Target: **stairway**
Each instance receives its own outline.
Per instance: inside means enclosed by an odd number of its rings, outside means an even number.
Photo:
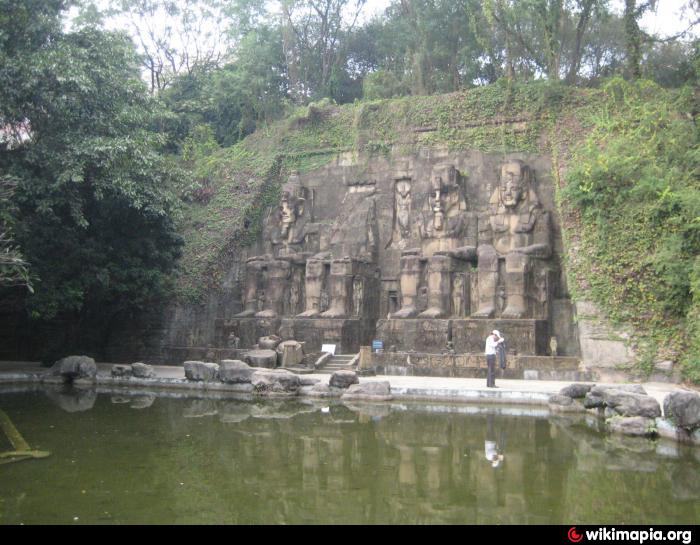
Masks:
[[[345,354],[343,355],[339,354],[332,357],[321,369],[317,370],[317,373],[324,374],[332,374],[337,371],[342,370],[354,370],[354,366],[350,366],[351,359],[355,358],[356,354]]]

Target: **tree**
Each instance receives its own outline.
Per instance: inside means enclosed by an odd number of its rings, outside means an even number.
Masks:
[[[285,61],[282,49],[281,36],[276,28],[261,26],[242,37],[235,53],[234,60],[218,69],[183,75],[176,79],[161,96],[169,109],[177,115],[178,121],[174,136],[178,143],[182,142],[194,128],[201,124],[207,124],[212,128],[220,145],[229,146],[256,130],[260,125],[282,116],[288,104],[288,92]]]
[[[294,102],[303,103],[313,99],[332,95],[331,83],[345,67],[345,51],[343,38],[354,29],[366,0],[280,0],[283,23],[282,27],[283,45],[290,91]]]
[[[107,12],[108,16],[122,16],[127,18],[131,34],[135,39],[142,55],[143,66],[148,75],[151,91],[154,94],[167,88],[176,76],[217,67],[222,60],[226,51],[228,34],[224,30],[223,9],[218,0],[120,0],[116,7]]]
[[[3,43],[0,69],[1,115],[5,123],[16,124],[21,120],[28,128],[27,137],[16,145],[0,150],[0,170],[16,183],[12,201],[16,240],[35,277],[35,293],[24,298],[26,310],[34,320],[49,320],[61,315],[76,326],[73,347],[87,328],[98,332],[104,345],[116,320],[147,307],[167,290],[170,274],[180,252],[181,240],[175,229],[176,204],[169,190],[180,177],[162,152],[163,139],[158,130],[163,114],[139,76],[138,60],[130,40],[124,35],[89,29],[63,34],[60,16],[66,3],[37,0],[31,8],[46,16],[41,33],[23,42]],[[36,17],[1,19],[0,37],[23,22],[33,31]],[[16,81],[17,74],[29,76]]]
[[[602,0],[525,0],[521,1],[505,0],[488,0],[484,5],[483,13],[488,25],[480,25],[481,29],[488,29],[498,36],[503,48],[506,74],[511,77],[524,70],[528,75],[543,75],[555,82],[565,75],[566,82],[574,83],[580,71],[587,37],[596,34],[590,30],[603,18],[607,16],[607,10]]]

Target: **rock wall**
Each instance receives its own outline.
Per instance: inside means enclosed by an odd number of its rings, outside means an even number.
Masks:
[[[530,171],[530,190],[549,217],[551,256],[527,266],[526,313],[518,317],[533,323],[531,347],[520,353],[549,354],[551,336],[556,337],[558,356],[579,356],[580,349],[561,259],[563,251],[560,225],[555,206],[550,157],[524,154],[488,154],[476,151],[458,153],[445,148],[425,148],[411,155],[393,154],[377,156],[349,153],[339,154],[323,167],[287,179],[280,207],[267,211],[262,234],[254,245],[239,252],[217,291],[210,292],[205,306],[177,306],[168,310],[168,323],[161,334],[162,362],[178,350],[247,347],[266,334],[308,338],[314,345],[332,341],[353,352],[358,347],[347,342],[347,335],[360,337],[359,344],[365,344],[378,337],[374,325],[402,308],[403,255],[415,247],[422,265],[416,285],[417,312],[427,310],[434,287],[430,256],[442,249],[432,245],[431,232],[440,213],[449,228],[452,208],[466,212],[467,224],[453,246],[471,243],[478,247],[476,224],[484,225],[502,176],[500,168],[509,161],[521,161]],[[478,265],[475,259],[450,267],[447,287],[442,290],[446,315],[434,319],[434,324],[442,320],[466,325],[478,302]],[[496,295],[494,319],[499,321],[507,300],[504,295],[505,259],[501,254],[498,273],[500,293]],[[436,186],[436,172],[443,172],[454,171]],[[546,272],[537,277],[530,269],[541,271],[540,263],[546,264]],[[313,328],[316,318],[323,318],[323,327]],[[310,280],[311,274],[319,274],[316,288]],[[319,273],[311,271],[309,262],[317,263]],[[471,352],[483,339],[468,345]],[[315,289],[318,301],[312,302]]]

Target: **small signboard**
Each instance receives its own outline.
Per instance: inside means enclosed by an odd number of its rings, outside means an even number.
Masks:
[[[335,355],[336,348],[336,344],[323,344],[321,350],[322,352],[326,352],[332,354],[330,355]]]
[[[383,341],[379,340],[373,340],[372,345],[372,349],[375,353],[376,352],[380,350],[383,350]]]

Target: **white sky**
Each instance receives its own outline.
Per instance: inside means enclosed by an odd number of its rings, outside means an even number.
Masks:
[[[689,9],[684,15],[683,8],[687,4],[687,0],[659,0],[656,11],[645,13],[640,22],[640,26],[649,33],[658,35],[663,38],[676,34],[684,30],[688,27],[690,21],[693,17],[693,13]],[[691,32],[696,38],[698,35],[698,28],[696,27]]]
[[[687,5],[688,0],[658,0],[656,10],[647,12],[642,18],[640,22],[641,28],[648,33],[653,34],[657,34],[662,38],[674,35],[686,29],[688,25],[688,18],[693,18],[691,12],[684,16],[682,12],[683,5]],[[380,13],[390,4],[390,0],[367,0],[367,5],[365,17],[367,18],[376,13]],[[615,11],[621,14],[624,8],[624,0],[610,0],[611,5]],[[696,28],[693,33],[694,36],[698,37],[698,29]]]

